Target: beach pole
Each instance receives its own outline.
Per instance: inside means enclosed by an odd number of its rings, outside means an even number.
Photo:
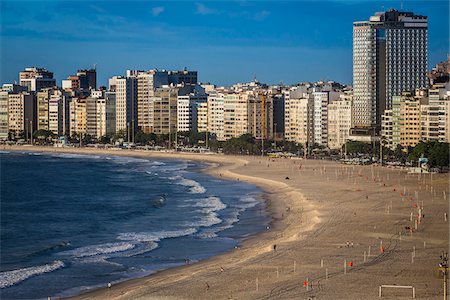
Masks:
[[[279,278],[279,268],[277,266],[277,272],[276,270],[277,278]]]
[[[411,256],[411,262],[413,265],[414,261],[414,253],[412,253]]]
[[[256,278],[256,291],[259,291],[259,285],[258,278]]]
[[[323,259],[321,259],[321,268],[323,268]]]
[[[309,291],[309,278],[306,278],[306,282],[305,280],[306,286],[306,290]]]
[[[415,258],[416,254],[416,248],[417,247],[413,246],[413,255]]]
[[[326,268],[326,280],[328,280],[328,268]]]
[[[399,235],[399,239],[401,242],[402,238],[402,233],[400,230]]]
[[[294,275],[296,271],[296,261],[294,259]]]
[[[426,241],[424,241],[423,244],[424,250],[426,247]]]
[[[364,262],[366,262],[366,251],[364,251]]]
[[[413,213],[411,211],[410,216],[410,221],[412,222],[413,217]]]
[[[417,230],[418,225],[417,218],[415,221],[415,230]]]
[[[346,271],[347,266],[347,262],[348,261],[344,260],[344,274],[348,273]]]
[[[368,251],[368,257],[370,257],[371,253],[371,247],[369,244]]]

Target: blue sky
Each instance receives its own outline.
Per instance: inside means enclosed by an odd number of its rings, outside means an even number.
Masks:
[[[348,83],[352,82],[352,22],[366,20],[375,12],[400,7],[400,1],[313,0],[281,1],[119,1],[8,1],[0,0],[1,10],[1,83],[17,81],[19,71],[28,66],[45,67],[54,72],[58,82],[81,68],[88,68],[97,63],[98,83],[106,85],[108,77],[124,74],[126,69],[181,69],[185,67],[198,71],[200,81],[226,85],[238,82],[250,81],[254,75],[264,83],[295,83],[303,81],[332,80]],[[405,1],[402,8],[429,17],[429,67],[446,58],[449,48],[449,5],[447,0]]]

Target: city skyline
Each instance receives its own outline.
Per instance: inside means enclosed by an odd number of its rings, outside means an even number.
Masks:
[[[97,1],[93,4],[88,2],[46,1],[44,5],[33,2],[2,1],[2,28],[1,83],[18,81],[17,72],[28,66],[44,67],[54,72],[58,84],[80,68],[88,68],[97,63],[99,85],[107,85],[107,78],[116,75],[123,75],[126,69],[181,69],[185,67],[199,71],[199,81],[223,85],[250,81],[255,75],[261,82],[291,84],[303,81],[334,80],[348,84],[352,84],[352,22],[368,19],[374,12],[392,8],[400,9],[400,2],[392,1],[379,2],[369,1],[293,1],[274,4],[270,1],[248,2],[215,1],[193,2],[188,1],[150,2],[133,1],[133,5],[124,6],[122,2]],[[429,16],[429,69],[446,58],[448,51],[448,3],[443,1],[404,1],[403,10]],[[321,14],[311,14],[315,10]]]

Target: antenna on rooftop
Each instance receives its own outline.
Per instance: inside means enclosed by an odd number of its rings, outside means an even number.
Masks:
[[[96,69],[97,64],[95,63],[93,65],[95,71]]]

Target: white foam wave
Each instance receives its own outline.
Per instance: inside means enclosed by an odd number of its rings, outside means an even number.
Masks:
[[[58,260],[50,264],[46,264],[44,265],[26,268],[16,270],[1,272],[0,275],[0,288],[3,288],[14,285],[31,277],[45,273],[51,272],[64,267],[65,266],[63,262]]]
[[[135,242],[156,242],[168,238],[172,238],[190,235],[195,233],[198,231],[194,228],[188,228],[183,230],[163,231],[154,232],[126,233],[122,233],[118,235],[117,239],[124,241]]]
[[[176,184],[188,187],[190,187],[189,192],[193,194],[202,194],[206,192],[206,189],[198,182],[194,180],[184,178],[184,177],[178,175],[176,176],[170,177],[167,179],[174,180],[178,180],[178,182],[176,182]]]
[[[73,256],[76,258],[81,258],[94,256],[99,255],[109,254],[119,252],[123,252],[134,248],[135,246],[134,244],[123,242],[117,243],[108,243],[97,245],[93,245],[77,248],[73,250],[70,250],[59,253],[61,255],[68,255]]]
[[[0,151],[0,154],[8,154],[11,152],[9,151]]]
[[[242,197],[240,197],[238,207],[241,208],[246,209],[254,207],[260,202],[252,196],[250,195],[246,195]]]

